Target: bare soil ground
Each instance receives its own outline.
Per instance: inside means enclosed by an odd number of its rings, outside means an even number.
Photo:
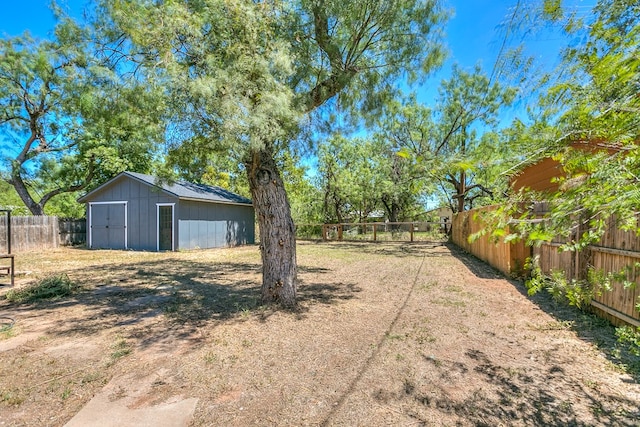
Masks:
[[[114,401],[123,399],[128,407],[141,408],[182,399],[198,399],[191,426],[325,426],[423,426],[640,425],[639,362],[616,347],[612,328],[594,318],[554,304],[544,294],[530,299],[521,283],[508,280],[479,261],[447,245],[435,243],[300,243],[298,247],[300,309],[292,313],[258,306],[260,271],[258,247],[171,253],[148,253],[62,249],[46,253],[18,254],[17,270],[32,272],[18,279],[18,287],[50,274],[65,273],[84,290],[68,298],[29,304],[12,304],[0,298],[0,316],[16,319],[14,327],[0,333],[0,426],[62,426],[105,387]]]

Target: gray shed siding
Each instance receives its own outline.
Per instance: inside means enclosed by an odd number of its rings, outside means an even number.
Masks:
[[[126,202],[126,248],[137,250],[157,251],[158,245],[158,204],[173,204],[173,246],[175,250],[234,246],[254,243],[255,235],[254,211],[252,206],[185,200],[180,199],[128,176],[122,176],[104,188],[90,195],[87,208],[89,212],[89,203],[94,203],[93,208],[97,220],[105,215],[105,202]],[[118,240],[116,246],[110,245],[115,239],[106,235],[103,225],[96,223],[96,227],[91,230],[99,245],[91,243],[93,248],[105,248],[122,249],[122,244]],[[109,212],[119,212],[123,209],[109,209]]]
[[[157,247],[157,220],[156,207],[157,203],[178,203],[178,199],[170,196],[138,181],[124,176],[117,182],[101,191],[92,197],[90,202],[127,201],[127,245],[128,249],[156,251]]]
[[[180,249],[208,248],[234,246],[254,243],[254,234],[255,221],[253,208],[249,206],[226,204],[215,204],[181,200],[175,213],[178,218],[177,242]]]

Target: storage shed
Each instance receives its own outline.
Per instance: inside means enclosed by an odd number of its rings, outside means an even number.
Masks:
[[[87,247],[95,249],[127,249],[157,251],[173,251],[177,250],[234,246],[254,243],[255,227],[254,211],[251,200],[218,187],[180,181],[172,183],[160,182],[156,177],[132,172],[124,172],[77,200],[87,205]]]

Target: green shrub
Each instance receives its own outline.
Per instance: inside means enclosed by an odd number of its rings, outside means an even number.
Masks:
[[[553,271],[549,281],[548,290],[552,296],[556,301],[566,303],[569,305],[574,306],[582,310],[589,306],[594,294],[593,293],[593,287],[589,282],[575,279],[569,280],[566,279],[563,272],[559,271]]]
[[[594,287],[591,280],[585,281],[572,279],[568,281],[562,271],[552,271],[551,276],[547,276],[542,273],[537,259],[530,260],[526,266],[530,268],[531,274],[529,279],[525,282],[530,296],[542,290],[546,290],[551,294],[555,301],[565,303],[583,310],[590,305],[591,300],[594,295]]]
[[[8,292],[5,297],[9,302],[20,303],[25,303],[34,302],[40,300],[55,300],[73,294],[79,290],[80,286],[72,282],[66,274],[60,274],[47,277],[32,285],[19,289],[13,289]]]
[[[628,347],[629,352],[637,356],[640,356],[640,328],[634,328],[630,326],[624,326],[616,328],[616,335],[620,343]]]

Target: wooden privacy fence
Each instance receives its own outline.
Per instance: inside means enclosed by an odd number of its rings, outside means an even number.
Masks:
[[[13,253],[34,250],[39,250],[59,247],[58,218],[49,216],[11,216],[11,248]],[[6,252],[7,242],[7,226],[6,217],[0,218],[0,251]]]
[[[468,240],[470,236],[486,227],[482,220],[483,213],[493,211],[497,206],[489,206],[454,215],[452,223],[452,242],[506,274],[521,273],[528,257],[535,257],[543,274],[550,275],[555,271],[562,272],[567,280],[587,281],[590,270],[601,277],[616,275],[623,272],[626,280],[631,286],[624,286],[621,282],[611,281],[611,291],[597,292],[591,302],[595,312],[615,324],[628,324],[640,326],[640,311],[637,306],[640,302],[640,237],[633,232],[620,230],[616,224],[615,217],[609,220],[605,234],[597,245],[591,245],[578,252],[560,250],[567,239],[558,238],[539,246],[527,247],[524,242],[504,243],[503,241],[493,242],[485,235],[472,242]],[[540,216],[544,215],[546,209],[545,204],[540,204],[535,207],[535,213]],[[574,231],[574,238],[587,230],[585,226]]]
[[[598,276],[605,277],[612,275],[624,276],[624,280],[628,282],[626,287],[620,281],[612,280],[610,291],[597,289],[591,303],[596,313],[616,324],[629,324],[640,327],[640,311],[638,307],[640,303],[640,258],[640,237],[634,231],[623,231],[617,226],[615,218],[610,218],[607,223],[606,231],[597,245],[590,245],[578,252],[560,250],[564,241],[560,238],[533,248],[533,256],[537,258],[541,270],[546,276],[555,271],[561,271],[567,280],[587,281],[590,270]],[[574,232],[580,234],[586,231],[587,227],[582,227]]]
[[[59,225],[60,245],[67,246],[81,245],[86,243],[86,219],[59,219]]]
[[[300,239],[314,239],[346,241],[406,241],[410,242],[419,241],[441,241],[447,239],[451,224],[447,222],[390,222],[386,223],[352,223],[330,224],[297,224],[296,229],[296,237]]]
[[[61,245],[72,245],[85,243],[86,238],[86,222],[84,219],[78,220],[71,220],[59,219],[54,216],[11,216],[11,249],[12,253],[28,251],[51,249],[59,247]],[[7,216],[0,216],[0,253],[7,253]]]
[[[452,221],[452,230],[451,234],[452,242],[466,251],[481,259],[508,276],[523,276],[525,262],[530,253],[530,249],[523,241],[511,242],[505,242],[501,239],[493,242],[488,233],[470,241],[470,237],[484,230],[487,226],[482,219],[483,216],[495,210],[498,206],[488,206],[454,214]]]

